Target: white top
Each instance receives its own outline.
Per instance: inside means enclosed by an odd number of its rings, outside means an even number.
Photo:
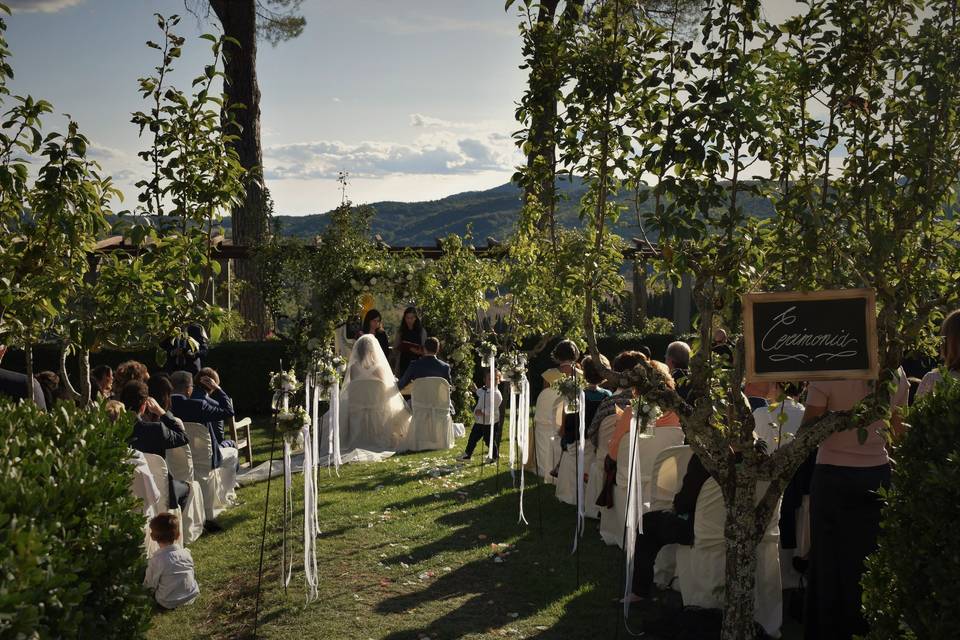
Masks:
[[[200,591],[194,575],[194,564],[190,551],[177,544],[172,544],[161,548],[150,558],[144,582],[145,587],[155,590],[155,597],[158,603],[165,608],[172,609],[183,605],[192,603],[199,595]]]
[[[915,395],[915,399],[919,399],[934,390],[936,384],[942,380],[942,376],[939,369],[934,369],[924,375],[918,387]],[[951,375],[955,377],[960,377],[960,373],[956,372],[951,372]]]
[[[476,388],[477,402],[474,412],[474,418],[476,423],[484,425],[490,425],[491,423],[499,420],[501,414],[500,409],[502,402],[502,395],[499,390],[494,390],[494,396],[495,418],[492,422],[488,415],[489,401],[488,397],[489,391],[485,388]]]
[[[771,452],[787,443],[796,433],[800,426],[804,413],[804,406],[787,396],[784,401],[773,406],[760,407],[753,411],[755,426],[755,435],[757,439],[764,440],[767,445],[767,451]],[[779,421],[781,413],[787,418],[782,425],[782,432]]]

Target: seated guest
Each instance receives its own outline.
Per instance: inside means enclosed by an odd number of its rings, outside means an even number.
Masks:
[[[728,366],[732,366],[733,356],[733,351],[728,339],[727,331],[719,327],[714,329],[712,339],[711,351],[719,357],[723,365]]]
[[[16,400],[27,398],[28,379],[26,375],[0,368],[0,395]],[[41,410],[46,410],[47,406],[42,388],[39,382],[35,378],[32,382],[33,391],[32,396],[34,402]],[[0,342],[0,361],[1,363],[7,347]]]
[[[405,388],[416,379],[428,377],[440,377],[450,382],[451,378],[450,371],[450,365],[437,357],[440,349],[440,344],[438,338],[430,337],[424,341],[424,356],[416,360],[410,362],[405,373],[398,383],[398,387],[405,393],[409,393]]]
[[[151,397],[156,400],[162,409],[166,411],[171,410],[173,388],[169,378],[166,374],[161,373],[151,377],[147,383],[148,391]]]
[[[174,414],[183,421],[201,424],[207,427],[210,432],[211,440],[214,444],[211,463],[213,469],[219,468],[222,464],[223,456],[220,447],[216,445],[217,441],[212,424],[215,420],[221,422],[234,415],[232,402],[213,379],[207,376],[201,376],[201,382],[209,395],[205,398],[193,398],[193,375],[185,371],[177,371],[170,376],[170,380],[173,386],[173,393],[171,397],[171,408]]]
[[[601,403],[612,395],[610,391],[599,386],[606,380],[600,373],[591,356],[586,356],[582,362],[584,378],[586,384],[584,389],[585,405],[584,409],[585,417],[585,425],[589,426]],[[562,450],[567,450],[567,445],[575,443],[579,440],[579,414],[565,414],[561,442]],[[610,367],[608,359],[601,354],[601,362],[604,367]]]
[[[802,388],[799,384],[771,382],[770,388],[771,399],[775,404],[761,406],[753,411],[755,437],[766,444],[767,451],[771,452],[785,444],[787,438],[794,436],[802,423],[804,412],[804,406],[798,402]],[[779,400],[782,393],[783,399]]]
[[[200,325],[190,324],[186,331],[187,336],[178,335],[165,338],[159,346],[166,352],[167,358],[165,365],[165,370],[170,373],[178,371],[186,371],[192,374],[197,373],[202,366],[202,360],[207,357],[209,343],[209,339],[205,331]],[[190,344],[192,339],[194,344]]]
[[[941,331],[942,342],[941,343],[940,354],[943,360],[943,365],[953,378],[960,377],[960,310],[956,310],[947,315],[942,324]],[[924,375],[915,392],[915,397],[919,399],[931,392],[942,377],[939,369],[933,369]]]
[[[96,400],[110,398],[112,394],[113,384],[113,369],[108,365],[99,365],[91,370],[91,398]]]
[[[105,405],[105,409],[112,422],[116,422],[121,417],[125,411],[125,407],[121,401],[111,399],[106,401]]]
[[[193,558],[190,551],[176,544],[180,537],[179,519],[175,514],[163,513],[151,518],[149,525],[151,538],[159,544],[159,550],[150,558],[143,585],[153,592],[157,603],[165,609],[172,609],[193,603],[199,595],[199,587],[195,579]]]
[[[128,441],[129,446],[135,450],[165,457],[166,450],[188,445],[188,437],[181,422],[168,411],[163,409],[156,400],[150,397],[146,384],[138,380],[131,380],[125,384],[120,394],[120,400],[128,411],[136,416],[132,435]],[[168,474],[170,502],[169,507],[174,508],[178,505],[183,508],[189,495],[190,485],[175,479]]]
[[[35,374],[35,379],[40,383],[44,396],[46,406],[52,408],[55,402],[64,399],[60,387],[60,378],[58,374],[52,371],[43,371]]]
[[[679,491],[674,497],[672,510],[658,510],[645,513],[642,519],[642,532],[637,535],[636,542],[632,593],[630,600],[635,601],[649,597],[653,584],[655,560],[661,548],[669,544],[693,545],[694,539],[694,517],[697,500],[703,485],[709,477],[709,474],[695,453],[690,460]]]
[[[633,405],[626,405],[619,416],[615,430],[610,439],[608,449],[608,457],[613,461],[613,468],[615,471],[620,444],[623,437],[628,434],[633,420]],[[673,411],[661,415],[653,426],[658,427],[675,427],[680,426],[679,418]],[[666,380],[668,389],[673,389],[675,384],[666,365],[657,361],[651,361],[652,365],[663,373]]]
[[[556,366],[543,372],[542,376],[545,388],[553,385],[557,382],[565,375],[573,375],[574,371],[578,371],[577,363],[580,358],[580,350],[574,342],[565,338],[555,346],[551,353],[551,358]]]
[[[616,413],[618,408],[629,406],[633,398],[632,390],[628,388],[617,388],[612,396],[601,401],[596,410],[591,421],[587,423],[586,438],[597,449],[600,445],[598,438],[600,426],[604,419]],[[620,373],[631,370],[647,358],[640,351],[624,351],[617,355],[611,367],[614,371]]]
[[[689,385],[688,380],[691,351],[689,345],[681,341],[675,341],[668,345],[665,356],[665,361],[675,382],[675,387],[679,395],[686,401],[689,391]]]
[[[219,387],[220,379],[217,371],[210,367],[203,367],[194,377],[194,390],[191,396],[194,399],[204,399],[220,405],[220,401],[233,412],[233,406],[232,399]],[[210,424],[213,430],[217,445],[223,447],[235,447],[235,443],[231,440],[225,440],[224,419],[219,420],[211,420]],[[209,395],[210,390],[206,382],[205,377],[214,383],[223,395],[215,399]]]
[[[146,384],[151,377],[146,366],[138,361],[130,360],[119,365],[115,371],[113,378],[113,398],[122,400],[120,396],[127,382],[134,381],[139,381]]]

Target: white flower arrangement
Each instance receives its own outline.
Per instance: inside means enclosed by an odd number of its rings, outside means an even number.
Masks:
[[[638,427],[640,434],[645,434],[649,425],[651,425],[661,416],[661,411],[658,406],[647,402],[642,398],[636,398],[631,403],[634,416],[638,421]]]
[[[496,356],[497,350],[496,345],[487,341],[482,341],[478,347],[478,351],[482,357],[484,364],[488,363],[490,359]]]
[[[566,412],[571,413],[575,413],[579,411],[579,396],[584,387],[584,382],[582,377],[575,372],[573,375],[565,375],[557,381],[557,390],[563,398],[566,406]]]
[[[498,367],[502,373],[504,380],[508,381],[515,389],[519,389],[524,376],[527,370],[527,356],[522,352],[514,351],[503,355],[500,360]]]
[[[277,427],[280,434],[288,441],[296,439],[301,433],[302,428],[311,424],[311,420],[309,415],[305,408],[298,406],[287,412],[280,413],[277,417]]]
[[[301,386],[300,382],[297,380],[295,372],[293,368],[286,371],[271,372],[270,376],[270,387],[275,392],[286,392],[291,393],[297,391]]]
[[[339,383],[343,378],[346,368],[346,364],[343,358],[328,347],[322,350],[315,351],[313,373],[313,378],[316,385],[321,388],[321,392],[325,395],[331,391],[335,385]]]

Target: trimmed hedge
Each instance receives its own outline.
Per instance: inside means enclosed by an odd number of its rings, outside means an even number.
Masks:
[[[211,346],[204,364],[215,368],[220,374],[223,387],[232,397],[236,411],[240,417],[268,414],[270,405],[269,372],[279,370],[281,361],[289,363],[291,360],[287,343],[277,340],[260,342],[223,342]],[[645,346],[649,348],[654,358],[662,360],[667,346],[675,337],[671,335],[624,333],[598,337],[598,346],[601,352],[612,360],[621,351]],[[91,354],[91,368],[103,363],[115,367],[122,362],[131,359],[142,361],[152,371],[160,369],[156,362],[156,349],[127,351],[104,351]],[[554,365],[550,359],[550,353],[560,338],[555,338],[529,364],[532,395],[535,399],[542,387],[541,374]],[[34,371],[55,370],[59,367],[57,350],[43,345],[34,349]],[[3,367],[21,372],[25,369],[22,351],[11,350],[3,360]],[[73,381],[77,379],[76,358],[69,358],[67,364]],[[478,360],[474,370],[475,383],[481,384],[482,373]],[[533,339],[526,347],[530,348],[537,342]]]
[[[44,413],[31,404],[16,404],[0,399],[0,531],[0,636],[32,638],[143,638],[151,609],[150,600],[142,586],[145,564],[142,547],[144,519],[141,506],[130,490],[132,473],[126,441],[133,427],[129,418],[113,423],[99,406],[85,411],[61,404],[53,411]]]
[[[223,342],[211,346],[204,364],[215,368],[220,374],[223,387],[233,400],[235,409],[240,417],[268,414],[271,396],[269,388],[269,372],[279,370],[281,361],[288,362],[285,343],[276,340],[260,342]],[[91,354],[91,368],[104,363],[114,368],[126,360],[134,359],[144,363],[152,371],[162,369],[157,363],[157,349],[142,349],[129,351],[103,351]],[[34,371],[57,370],[59,366],[58,353],[52,347],[43,346],[34,349]],[[1,364],[5,368],[23,372],[25,367],[22,351],[11,349]],[[68,370],[75,385],[78,378],[76,357],[68,359]]]
[[[871,626],[868,638],[876,640],[895,638],[926,640],[957,639],[960,627],[960,510],[960,382],[948,376],[933,392],[919,400],[906,417],[911,426],[894,455],[896,461],[890,490],[884,493],[885,503],[878,549],[867,561],[867,571],[863,577],[865,614]]]

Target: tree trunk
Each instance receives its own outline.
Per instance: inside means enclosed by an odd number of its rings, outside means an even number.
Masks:
[[[79,368],[80,402],[80,406],[88,406],[92,397],[90,359],[90,351],[86,348],[81,348],[78,354]]]
[[[60,387],[62,391],[66,393],[73,402],[77,402],[82,399],[71,383],[67,369],[68,344],[64,343],[60,346],[59,359],[59,365],[58,374],[60,378]],[[86,403],[83,401],[81,406]]]
[[[239,46],[229,42],[225,44],[226,61],[225,106],[241,104],[246,108],[233,111],[233,115],[241,130],[237,140],[233,143],[243,167],[249,171],[244,202],[232,210],[232,226],[233,242],[238,245],[256,247],[266,239],[268,230],[265,194],[262,173],[262,152],[260,134],[260,93],[256,73],[256,0],[210,0],[213,9],[222,24],[224,35],[238,40]],[[267,331],[265,307],[259,289],[259,281],[255,261],[249,258],[237,261],[236,276],[245,283],[240,292],[239,311],[248,325],[249,338],[262,339]]]
[[[25,352],[25,368],[26,378],[25,382],[26,386],[26,398],[28,402],[35,403],[34,388],[34,368],[31,343],[27,343],[24,348]]]
[[[754,637],[755,584],[757,561],[757,549],[764,527],[756,522],[755,500],[756,484],[751,477],[747,483],[736,473],[734,495],[725,495],[726,509],[725,535],[726,541],[725,588],[722,640],[745,640]]]

